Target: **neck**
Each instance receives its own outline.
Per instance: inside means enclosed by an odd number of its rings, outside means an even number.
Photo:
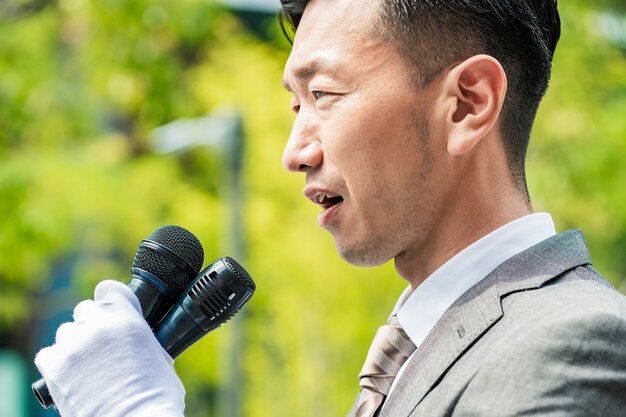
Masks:
[[[505,164],[499,169],[494,170],[493,162],[484,161],[478,158],[452,177],[447,184],[448,191],[440,203],[429,232],[421,239],[421,244],[395,256],[395,265],[397,273],[415,288],[442,265],[465,248],[496,229],[516,219],[532,213],[532,209],[528,203],[526,196],[515,187]]]

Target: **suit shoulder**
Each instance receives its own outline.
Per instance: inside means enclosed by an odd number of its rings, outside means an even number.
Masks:
[[[591,266],[581,266],[564,273],[536,289],[528,290],[510,294],[502,299],[504,318],[513,319],[528,320],[538,323],[563,322],[580,320],[587,322],[597,319],[601,321],[612,320],[626,323],[626,297],[618,291],[596,271]]]

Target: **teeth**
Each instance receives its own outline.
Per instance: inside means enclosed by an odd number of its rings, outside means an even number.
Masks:
[[[328,204],[332,198],[335,198],[336,196],[329,195],[321,192],[317,192],[311,199],[313,201],[317,204],[321,205]]]

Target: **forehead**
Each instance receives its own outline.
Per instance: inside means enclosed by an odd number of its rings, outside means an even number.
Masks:
[[[325,34],[337,32],[348,32],[354,34],[358,34],[369,30],[374,19],[377,14],[378,5],[377,7],[378,0],[310,0],[307,5],[301,20],[296,34],[295,41],[306,32],[307,34],[320,33]]]
[[[352,61],[365,53],[376,53],[383,45],[373,37],[373,23],[376,16],[376,2],[359,0],[311,0],[306,8],[294,39],[293,47],[285,68],[285,77],[293,76],[297,78],[306,78],[319,70],[340,71],[342,64]]]

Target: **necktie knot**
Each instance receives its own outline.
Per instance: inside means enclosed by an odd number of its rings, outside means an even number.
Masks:
[[[358,417],[369,417],[374,416],[387,395],[394,379],[404,363],[417,348],[401,326],[396,316],[392,316],[388,323],[379,328],[370,347],[363,367],[359,375],[361,390],[356,415]]]

